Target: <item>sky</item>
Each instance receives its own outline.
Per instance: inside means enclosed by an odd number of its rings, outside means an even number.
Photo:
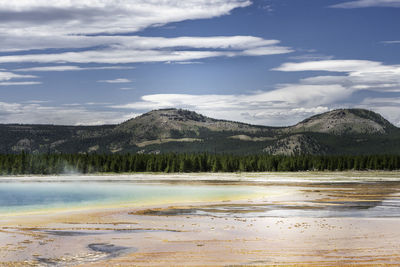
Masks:
[[[167,108],[180,108],[192,110],[210,117],[270,126],[285,126],[292,125],[310,116],[338,108],[365,108],[379,113],[395,125],[400,126],[400,0],[180,0],[0,0],[0,123],[83,125],[117,124],[154,109]]]

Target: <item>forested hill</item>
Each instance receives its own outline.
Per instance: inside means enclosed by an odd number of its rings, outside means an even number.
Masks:
[[[400,130],[378,114],[371,111],[359,109],[339,109],[311,117],[293,126],[287,127],[268,127],[215,119],[207,117],[192,111],[176,109],[164,109],[152,111],[118,125],[88,126],[23,125],[13,124],[6,124],[0,125],[0,154],[14,154],[22,152],[38,154],[49,153],[74,153],[119,154],[130,153],[137,154],[189,153],[250,154],[293,155],[302,155],[309,154],[313,155],[388,154],[400,154]]]

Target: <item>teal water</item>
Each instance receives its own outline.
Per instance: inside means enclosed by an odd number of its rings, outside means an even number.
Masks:
[[[217,185],[195,184],[164,184],[160,183],[146,184],[141,183],[116,181],[110,182],[90,182],[86,181],[78,182],[19,182],[0,182],[0,214],[36,211],[51,209],[83,208],[88,207],[121,204],[143,205],[150,204],[158,204],[178,202],[188,202],[220,200],[242,198],[254,196],[262,191],[261,187],[253,186]]]
[[[121,206],[135,207],[140,206],[170,204],[174,203],[185,204],[192,202],[219,202],[225,200],[252,199],[259,199],[242,206],[227,202],[219,207],[191,209],[186,212],[197,214],[210,213],[214,216],[239,216],[284,217],[400,217],[400,178],[396,177],[388,179],[377,176],[372,179],[354,178],[343,181],[342,177],[332,177],[328,179],[324,177],[311,177],[302,175],[286,179],[280,176],[274,177],[272,182],[266,176],[263,183],[261,178],[255,181],[246,181],[241,177],[233,181],[213,179],[222,177],[196,176],[189,176],[184,181],[182,177],[149,175],[145,177],[103,176],[39,177],[29,177],[25,178],[17,177],[3,177],[0,181],[0,215],[63,209],[72,210],[83,208],[99,208]],[[169,178],[164,180],[160,178]]]

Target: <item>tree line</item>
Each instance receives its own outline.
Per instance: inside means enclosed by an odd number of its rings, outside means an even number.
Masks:
[[[162,154],[158,155],[138,154],[22,154],[0,154],[0,175],[46,174],[89,173],[113,173],[136,172],[163,172],[167,173],[186,172],[249,172],[302,171],[334,171],[357,170],[400,170],[400,155],[371,155],[349,156],[318,156],[308,155],[290,156],[256,155],[204,154]]]

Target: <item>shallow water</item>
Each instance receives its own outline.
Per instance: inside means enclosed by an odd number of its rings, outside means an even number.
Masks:
[[[113,205],[131,205],[135,206],[155,204],[207,201],[219,201],[252,197],[263,192],[266,189],[258,186],[249,186],[190,184],[172,184],[125,182],[118,181],[110,182],[99,181],[97,182],[79,181],[65,182],[31,182],[9,181],[7,182],[0,182],[0,214],[17,212],[36,211],[51,209],[57,209],[80,208]]]
[[[83,208],[98,208],[121,206],[133,207],[179,203],[185,205],[195,202],[219,202],[223,204],[211,206],[178,208],[174,210],[162,210],[149,215],[187,215],[233,217],[400,217],[400,178],[398,173],[305,173],[264,174],[255,174],[187,175],[137,175],[45,177],[3,177],[0,182],[0,214],[9,214],[63,209],[72,210]],[[241,205],[235,204],[235,200],[242,200]],[[243,200],[249,201],[243,206]]]

